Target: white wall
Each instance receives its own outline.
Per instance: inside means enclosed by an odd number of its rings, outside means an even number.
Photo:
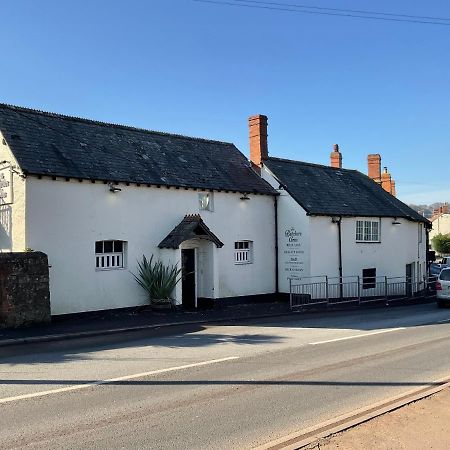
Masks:
[[[11,251],[19,252],[26,250],[25,223],[25,202],[26,182],[24,178],[20,177],[18,173],[12,172],[12,204],[8,204],[0,205],[0,252]],[[0,133],[0,162],[7,161],[7,164],[0,164],[0,167],[17,166],[17,162],[11,152],[8,145],[4,143],[2,133]]]
[[[438,217],[432,221],[432,229],[429,235],[430,241],[431,246],[433,242],[430,240],[438,234],[450,234],[450,214],[443,214]]]
[[[278,244],[279,266],[279,292],[289,292],[289,279],[296,279],[309,277],[311,273],[310,266],[310,245],[309,218],[303,208],[283,189],[279,189],[280,184],[268,168],[263,167],[262,172],[262,177],[272,185],[279,192],[278,203]]]
[[[307,216],[305,210],[283,189],[279,189],[280,183],[267,167],[262,167],[262,177],[281,193],[278,202],[279,287],[281,292],[289,292],[289,278],[304,278],[303,282],[308,282],[306,278],[324,276],[339,277],[339,256],[338,227],[329,216]],[[356,243],[356,220],[375,220],[371,218],[342,218],[342,238],[343,276],[361,276],[364,268],[377,268],[377,276],[402,277],[406,276],[406,264],[415,263],[415,277],[423,276],[426,272],[426,239],[424,227],[405,219],[398,219],[399,224],[393,225],[394,218],[382,218],[380,226],[381,243]],[[294,246],[289,244],[290,230],[296,231]],[[422,239],[419,245],[419,229],[421,229]],[[295,250],[301,250],[296,261]]]
[[[405,219],[396,219],[401,224],[393,225],[394,218],[382,218],[380,230],[381,243],[356,243],[356,220],[375,220],[372,218],[342,218],[342,244],[343,276],[361,275],[363,268],[377,268],[377,276],[404,277],[406,273],[406,264],[419,263],[422,276],[424,272],[426,253],[426,241],[424,228],[422,226],[422,241],[419,245],[419,224]],[[332,223],[330,217],[311,217],[311,273],[319,275],[323,274],[333,277],[338,277],[338,226]]]
[[[199,213],[198,192],[191,190],[141,187],[120,185],[122,191],[114,194],[102,183],[39,179],[28,176],[26,196],[26,226],[27,246],[49,254],[52,314],[58,314],[138,305],[146,301],[145,296],[136,283],[129,271],[136,272],[136,262],[144,253],[148,256],[153,254],[176,263],[180,262],[180,250],[158,250],[157,245],[183,218],[185,214]],[[275,291],[275,249],[273,196],[251,195],[248,201],[240,200],[241,194],[222,193],[214,192],[214,212],[201,211],[201,215],[207,226],[224,243],[224,247],[213,251],[217,257],[218,287],[215,297],[223,297],[270,293]],[[94,248],[95,240],[123,240],[128,242],[128,270],[95,271]],[[234,244],[235,240],[253,240],[254,264],[234,265]],[[205,290],[212,288],[204,285]]]

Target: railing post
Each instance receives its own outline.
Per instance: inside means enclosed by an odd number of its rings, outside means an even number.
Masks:
[[[358,295],[358,303],[360,306],[361,302],[361,290],[360,281],[360,277],[358,274],[357,278],[358,288],[357,287]]]
[[[329,290],[328,281],[328,277],[326,274],[325,278],[326,282],[326,295],[327,307],[329,303]]]
[[[292,280],[293,279],[289,278],[289,284],[290,300],[290,309],[292,310],[293,305],[293,301],[292,286]]]
[[[390,305],[389,304],[388,297],[388,279],[386,275],[385,277],[385,292],[386,306]]]

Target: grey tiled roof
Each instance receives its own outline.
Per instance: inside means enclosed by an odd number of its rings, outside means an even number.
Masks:
[[[206,239],[215,243],[217,247],[221,248],[224,244],[219,239],[206,225],[198,214],[191,215],[186,215],[182,221],[164,238],[158,246],[160,248],[164,248],[177,249],[182,242],[194,238]]]
[[[23,171],[27,174],[57,176],[73,178],[174,186],[215,190],[224,190],[275,195],[275,191],[252,170],[250,164],[245,157],[233,144],[222,142],[151,131],[125,126],[105,123],[13,106],[0,104],[0,129]]]
[[[294,199],[311,215],[375,217],[394,217],[429,223],[426,219],[408,206],[387,192],[377,183],[365,175],[355,170],[339,169],[321,165],[270,157],[265,163],[270,170]]]

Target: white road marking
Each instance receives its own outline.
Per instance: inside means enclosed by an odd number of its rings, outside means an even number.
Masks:
[[[364,337],[380,334],[392,332],[406,329],[406,327],[397,327],[399,328],[395,328],[383,330],[367,333],[338,338],[327,340],[309,343],[309,345],[317,345],[334,342],[342,341],[347,340]]]
[[[116,382],[125,381],[148,376],[171,372],[191,368],[198,367],[239,359],[236,355],[235,356],[229,357],[211,360],[195,363],[179,366],[156,370],[119,377],[97,381],[80,385],[76,385],[44,391],[4,398],[0,399],[0,404],[12,402],[20,400],[46,396],[61,393],[80,390],[95,386],[108,384]]]

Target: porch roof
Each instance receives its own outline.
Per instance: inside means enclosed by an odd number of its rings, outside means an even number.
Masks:
[[[195,238],[207,240],[214,242],[219,249],[224,245],[220,240],[207,226],[203,221],[200,215],[196,214],[186,215],[183,219],[161,242],[158,246],[160,248],[178,249],[182,242]]]

